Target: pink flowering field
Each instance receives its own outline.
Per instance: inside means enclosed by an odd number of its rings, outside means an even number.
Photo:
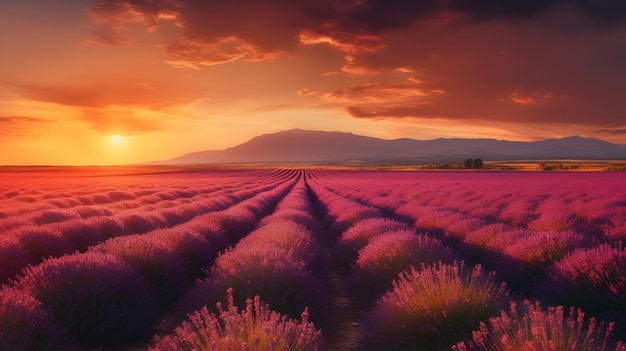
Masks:
[[[463,350],[612,350],[626,351],[626,316],[626,174],[622,172],[420,171],[365,171],[361,170],[179,167],[0,167],[0,350]]]

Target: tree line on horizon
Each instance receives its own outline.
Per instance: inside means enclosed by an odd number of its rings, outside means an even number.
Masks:
[[[471,158],[469,158],[465,160],[464,164],[464,168],[467,169],[482,169],[483,165],[483,161],[481,158],[477,158],[473,159]]]

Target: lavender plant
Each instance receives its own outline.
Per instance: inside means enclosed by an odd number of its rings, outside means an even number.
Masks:
[[[359,254],[359,250],[366,246],[370,239],[379,235],[390,232],[394,232],[409,229],[407,225],[396,221],[380,217],[376,217],[359,221],[343,233],[334,248],[333,253],[335,262],[343,273],[349,273],[352,264],[357,260]]]
[[[308,322],[308,312],[305,307],[301,321],[297,321],[279,313],[272,311],[266,304],[262,303],[258,294],[253,300],[247,299],[245,309],[241,310],[235,305],[232,290],[228,289],[228,304],[224,310],[218,302],[218,315],[210,313],[206,307],[189,316],[189,319],[176,329],[173,335],[164,337],[157,337],[155,345],[148,349],[152,351],[187,351],[202,350],[263,351],[267,350],[284,351],[314,351],[322,347],[323,337],[313,324]]]
[[[193,279],[189,268],[177,250],[176,246],[149,235],[133,235],[124,237],[113,238],[91,248],[90,252],[110,254],[136,268],[144,275],[154,288],[158,295],[160,302],[164,306],[179,298],[182,294],[191,284]]]
[[[104,238],[99,230],[87,221],[80,219],[74,219],[51,225],[51,227],[57,230],[66,241],[71,245],[73,249],[83,252],[90,246],[102,242]]]
[[[121,236],[129,235],[130,231],[124,227],[124,223],[120,219],[116,218],[108,217],[92,217],[87,220],[89,224],[93,226],[99,230],[105,240],[106,239]]]
[[[218,223],[218,218],[210,214],[207,215],[197,216],[193,220],[176,227],[182,231],[188,231],[197,234],[206,240],[211,243],[215,243],[216,246],[228,246],[230,242],[227,231]]]
[[[0,292],[0,350],[24,351],[67,350],[73,350],[77,348],[68,339],[67,331],[60,325],[56,319],[43,309],[41,303],[27,292],[8,288],[3,288]]]
[[[508,246],[504,250],[504,254],[499,263],[498,273],[503,276],[507,277],[509,284],[514,284],[516,289],[527,290],[543,278],[546,268],[563,257],[570,252],[585,245],[584,238],[580,234],[570,231],[564,231],[554,232],[547,232],[531,233]]]
[[[297,260],[303,261],[308,269],[313,273],[324,274],[327,270],[328,266],[325,254],[321,247],[315,239],[310,231],[304,226],[292,220],[282,219],[276,219],[270,222],[265,222],[265,225],[261,226],[238,243],[237,248],[258,248],[270,246],[275,246],[286,251],[289,255]]]
[[[184,260],[186,265],[193,276],[197,277],[201,275],[202,270],[210,267],[218,256],[219,252],[227,248],[227,240],[225,236],[223,237],[216,235],[212,237],[208,236],[204,237],[192,228],[185,225],[151,232],[150,236],[156,241],[165,243],[175,249]]]
[[[451,348],[456,351],[473,350],[495,351],[506,350],[561,351],[601,351],[614,349],[610,345],[610,337],[613,330],[613,322],[606,325],[592,317],[585,322],[585,313],[580,309],[570,308],[568,314],[562,306],[554,307],[548,307],[547,311],[542,310],[539,302],[532,303],[525,299],[520,310],[516,303],[511,303],[509,314],[503,310],[500,316],[489,318],[490,328],[484,322],[480,322],[480,328],[473,332],[473,341],[467,343],[461,342]],[[620,342],[614,347],[615,351],[626,351],[626,345]]]
[[[266,217],[260,221],[259,226],[262,226],[270,222],[277,220],[289,220],[294,221],[304,226],[313,233],[316,234],[320,232],[321,228],[320,223],[313,217],[312,212],[306,212],[302,210],[295,209],[289,208],[284,208],[277,211]]]
[[[614,247],[607,245],[600,245],[593,248],[583,248],[576,250],[551,266],[547,269],[546,282],[543,286],[542,292],[547,293],[563,303],[579,306],[588,311],[600,312],[608,309],[626,311],[626,251],[620,246]]]
[[[44,258],[51,257],[57,257],[72,252],[73,250],[70,244],[61,235],[58,231],[49,228],[37,226],[28,226],[16,229],[14,232],[9,232],[8,235],[15,236],[20,243],[23,249],[29,252],[35,263],[36,262],[41,262]]]
[[[367,307],[378,297],[393,287],[392,281],[398,278],[400,273],[414,267],[419,267],[423,265],[430,265],[438,261],[450,264],[460,258],[437,240],[424,235],[417,235],[412,231],[406,230],[397,232],[388,233],[372,238],[367,246],[359,251],[359,257],[347,282],[349,292],[353,297],[357,306]]]
[[[238,306],[242,306],[248,297],[258,295],[269,304],[272,310],[285,314],[291,318],[297,318],[305,307],[309,308],[311,321],[320,327],[332,325],[332,300],[323,283],[320,279],[308,271],[304,263],[289,256],[285,250],[271,246],[263,248],[244,248],[228,251],[220,256],[208,274],[207,280],[199,283],[186,295],[180,305],[180,311],[186,314],[199,309],[205,305],[211,306],[223,296],[229,288],[233,288],[235,301]]]
[[[237,242],[255,228],[259,220],[256,214],[249,209],[238,206],[234,206],[230,208],[211,214],[211,221],[213,221],[226,230],[230,242],[235,243]]]
[[[7,235],[5,236],[0,236],[0,285],[16,275],[33,260],[29,254],[16,239]]]
[[[119,217],[123,223],[125,229],[134,234],[141,234],[146,233],[159,227],[159,222],[156,218],[152,217],[150,212],[125,211],[126,213],[121,214]],[[164,218],[162,221],[165,222]]]
[[[53,223],[66,221],[66,220],[78,218],[78,214],[74,211],[68,210],[44,210],[35,214],[35,215],[31,220],[36,224],[40,225]]]
[[[478,321],[497,315],[507,294],[504,284],[498,283],[492,273],[485,274],[479,265],[469,269],[462,262],[451,265],[440,263],[430,266],[422,266],[420,270],[413,269],[409,272],[401,274],[398,280],[394,281],[394,288],[381,297],[365,318],[363,334],[363,350],[439,350],[449,347],[453,340],[458,340],[478,326]]]
[[[146,336],[159,312],[155,293],[139,272],[123,262],[110,255],[91,253],[83,253],[47,260],[41,264],[27,268],[22,276],[15,282],[15,287],[31,294],[67,328],[69,336],[83,347],[97,348],[127,345]]]

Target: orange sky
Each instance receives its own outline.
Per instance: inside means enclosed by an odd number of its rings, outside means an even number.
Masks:
[[[626,87],[626,5],[619,1],[578,0],[575,6],[564,0],[493,1],[433,0],[426,1],[340,0],[233,0],[225,1],[165,0],[22,0],[0,2],[0,164],[122,164],[171,158],[192,151],[228,148],[261,134],[295,128],[344,131],[390,139],[404,137],[419,139],[454,137],[529,140],[579,135],[626,144],[626,115],[623,104]]]

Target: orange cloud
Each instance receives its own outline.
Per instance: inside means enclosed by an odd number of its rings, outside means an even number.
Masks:
[[[163,50],[163,60],[176,68],[200,70],[207,66],[243,61],[266,62],[281,57],[294,57],[294,62],[311,52],[320,53],[311,46],[327,46],[344,58],[315,56],[316,60],[326,62],[316,76],[330,77],[323,83],[313,82],[310,86],[323,86],[318,95],[324,104],[343,105],[355,118],[436,117],[452,120],[474,120],[537,123],[565,123],[617,127],[623,126],[623,54],[618,50],[625,37],[624,27],[614,25],[626,19],[626,8],[620,2],[585,0],[570,2],[559,0],[533,1],[469,1],[465,0],[395,1],[366,0],[356,1],[334,0],[267,1],[249,0],[209,1],[183,0],[97,0],[90,10],[91,18],[100,30],[101,38],[112,43],[129,41],[137,23],[156,34],[151,40]],[[369,74],[376,81],[398,79],[389,74],[420,72],[420,80],[411,81],[416,86],[391,88],[381,83],[370,87],[367,93],[340,88],[363,82],[356,74]],[[167,36],[158,37],[159,30],[166,21]],[[517,90],[521,85],[529,90]],[[605,30],[599,33],[598,24]]]
[[[544,104],[548,102],[554,98],[551,93],[539,93],[537,92],[529,94],[524,92],[522,89],[517,89],[511,94],[510,98],[513,102],[520,105],[525,106],[540,104]]]
[[[318,34],[306,31],[301,33],[299,37],[301,43],[306,45],[327,44],[341,51],[351,54],[355,54],[376,51],[385,47],[385,46],[379,37],[371,35],[360,35],[349,33],[343,33],[339,32],[328,34]]]
[[[154,32],[163,21],[172,22],[178,29],[178,38],[161,43],[169,57],[165,60],[178,68],[197,69],[204,65],[212,65],[244,60],[256,62],[275,59],[279,55],[292,51],[300,44],[311,45],[325,43],[345,53],[347,62],[342,68],[344,72],[360,74],[380,72],[360,59],[364,53],[378,51],[387,45],[381,38],[384,34],[406,29],[430,21],[444,22],[451,27],[495,19],[525,19],[537,17],[555,10],[556,5],[562,5],[563,0],[527,1],[469,1],[465,0],[393,1],[367,0],[355,1],[331,0],[267,1],[250,0],[208,1],[184,0],[97,0],[88,10],[89,16],[98,27],[97,36],[87,42],[114,45],[126,45],[133,42],[128,32],[132,24],[143,24],[147,32]],[[574,9],[585,16],[600,22],[614,23],[626,18],[626,9],[617,2],[600,2],[593,0],[581,0],[561,7],[568,10]]]
[[[11,116],[7,117],[0,117],[0,123],[54,123],[53,121],[46,119],[33,117],[15,116]]]
[[[175,92],[172,87],[157,86],[146,82],[123,81],[121,82],[104,82],[67,85],[35,85],[15,83],[11,84],[22,97],[33,100],[54,103],[68,106],[100,108],[110,106],[139,106],[159,108],[192,102],[193,98],[183,97]]]
[[[602,133],[604,133],[614,135],[626,135],[626,128],[620,128],[622,129],[617,128],[615,129],[601,129],[595,130],[595,132]]]
[[[176,112],[182,107],[187,106],[198,100],[196,94],[188,93],[174,84],[167,85],[139,80],[129,80],[127,81],[65,84],[66,85],[48,85],[12,84],[15,90],[23,99],[54,104],[68,107],[77,112],[72,118],[86,123],[91,129],[104,134],[140,134],[164,130],[162,118],[168,118],[171,112]],[[12,122],[32,122],[36,120],[17,120],[13,117]]]
[[[303,11],[328,11],[323,8],[331,3],[324,4],[291,2],[278,3],[247,0],[236,0],[216,3],[212,2],[181,0],[140,1],[122,0],[101,0],[89,8],[89,14],[92,22],[98,25],[99,31],[91,41],[115,45],[125,45],[132,42],[129,32],[130,25],[136,23],[143,24],[148,32],[155,32],[163,20],[171,22],[178,28],[175,39],[161,42],[167,62],[178,68],[199,69],[203,66],[222,64],[238,61],[247,61],[256,62],[273,60],[296,45],[301,20],[305,21],[311,14]]]
[[[129,1],[112,1],[104,0],[96,3],[88,9],[88,13],[93,23],[99,25],[99,30],[95,33],[95,37],[85,40],[84,43],[89,44],[120,45],[129,45],[135,43],[127,34],[128,28],[131,24],[138,23],[144,24],[147,31],[152,32],[156,29],[159,21],[164,20],[177,21],[179,4],[174,0],[164,0],[146,3]]]
[[[393,70],[393,72],[402,73],[415,73],[415,71],[414,69],[409,67],[404,66],[402,67],[398,67]]]
[[[431,104],[439,99],[445,92],[440,89],[429,89],[422,83],[409,80],[408,82],[392,83],[374,83],[354,85],[346,89],[327,92],[320,96],[321,101],[332,104],[342,104],[352,117],[374,119],[406,117],[438,117],[433,114]]]
[[[417,100],[423,101],[425,97],[433,95],[432,91],[426,90],[418,84],[411,82],[407,83],[374,83],[354,85],[344,90],[338,90],[327,92],[321,96],[321,100],[325,102],[334,103],[361,104],[359,105],[372,104],[378,104],[391,105],[400,103],[413,102]]]
[[[346,63],[341,67],[342,71],[352,74],[361,75],[369,74],[372,75],[381,72],[381,70],[377,68],[374,68],[364,63],[359,62],[358,56],[346,55],[345,57]]]
[[[161,120],[150,115],[150,112],[143,111],[135,109],[107,108],[103,109],[86,108],[81,110],[82,112],[81,120],[89,124],[91,129],[106,135],[111,134],[141,134],[164,130]]]
[[[312,90],[308,88],[302,88],[297,91],[297,94],[301,96],[313,95],[317,94],[317,91]]]
[[[351,105],[346,107],[346,111],[353,117],[357,118],[376,119],[399,118],[409,117],[430,118],[437,118],[438,116],[432,114],[432,110],[423,108],[426,103],[420,104],[413,104],[390,106],[376,105],[378,106],[367,106],[367,107]]]
[[[189,68],[198,70],[202,66],[207,66],[238,61],[258,62],[274,60],[280,56],[281,52],[277,50],[265,50],[249,42],[234,36],[218,38],[211,42],[200,40],[185,40],[165,47],[163,51],[174,59],[165,61],[178,68]]]
[[[386,46],[379,37],[371,35],[360,35],[348,33],[335,32],[328,34],[318,34],[306,31],[300,34],[300,42],[305,45],[309,45],[326,44],[344,53],[344,58],[346,63],[342,66],[342,71],[353,74],[373,74],[379,71],[358,62],[358,56],[363,53],[374,52],[382,49]]]
[[[6,117],[0,117],[0,135],[12,135],[17,136],[26,135],[36,128],[40,128],[39,124],[44,124],[55,123],[52,120],[34,117],[18,116],[10,116]]]

